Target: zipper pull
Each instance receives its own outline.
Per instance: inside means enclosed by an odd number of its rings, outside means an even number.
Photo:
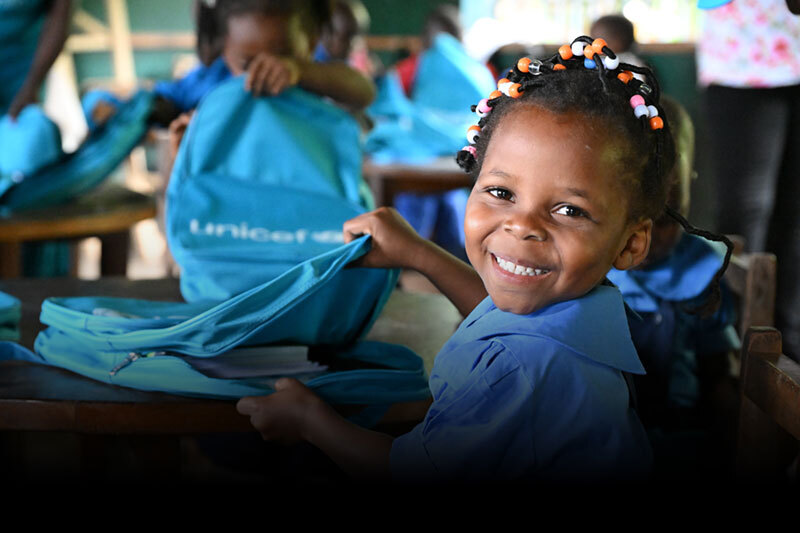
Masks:
[[[118,372],[140,358],[144,358],[162,355],[166,355],[166,352],[157,352],[156,351],[145,353],[131,352],[117,365],[108,373],[112,376],[115,376]]]

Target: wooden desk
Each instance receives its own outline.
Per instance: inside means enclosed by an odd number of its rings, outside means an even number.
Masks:
[[[35,431],[64,431],[93,434],[128,434],[179,435],[220,432],[253,432],[248,419],[237,414],[234,401],[207,400],[134,390],[98,382],[62,369],[20,362],[0,362],[0,430]],[[434,356],[456,328],[462,317],[443,295],[410,293],[395,291],[368,335],[368,339],[405,344],[423,357],[426,368],[430,372]],[[19,298],[22,303],[21,344],[31,349],[36,335],[43,327],[38,321],[41,302],[48,296],[98,295],[180,301],[178,281],[173,279],[132,281],[122,278],[107,278],[96,281],[86,281],[69,279],[16,280],[0,283],[0,289]],[[383,423],[400,426],[419,421],[427,409],[428,401],[394,404],[384,418]]]
[[[393,164],[385,165],[377,164],[369,160],[365,161],[362,170],[363,175],[371,189],[375,198],[376,207],[392,206],[394,195],[400,192],[411,192],[426,193],[441,192],[465,187],[472,188],[472,178],[460,168],[453,157],[442,157],[423,165]]]
[[[154,198],[134,192],[121,186],[110,184],[64,205],[40,209],[22,211],[0,219],[0,278],[15,278],[21,276],[21,252],[23,243],[31,241],[68,239],[75,240],[93,236],[99,237],[102,244],[101,275],[125,275],[130,241],[129,230],[135,223],[156,216],[156,204]]]

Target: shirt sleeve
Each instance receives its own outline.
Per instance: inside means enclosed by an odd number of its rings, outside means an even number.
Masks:
[[[500,343],[483,341],[479,364],[460,388],[446,386],[434,401],[424,420],[409,433],[396,438],[391,449],[390,462],[393,478],[402,481],[421,481],[514,478],[533,461],[532,433],[522,430],[525,413],[530,411],[532,388],[515,358]],[[459,349],[478,350],[476,343],[469,343]],[[466,359],[477,359],[471,353]]]

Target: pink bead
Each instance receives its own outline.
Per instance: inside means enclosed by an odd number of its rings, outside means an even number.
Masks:
[[[477,106],[476,111],[480,113],[484,113],[485,114],[491,112],[492,108],[488,105],[488,99],[484,99],[486,98],[480,100]]]
[[[465,146],[465,147],[461,149],[468,152],[474,157],[476,157],[477,150],[476,149],[474,146]]]
[[[637,107],[641,105],[645,105],[645,101],[643,97],[642,96],[637,94],[637,95],[632,96],[630,99],[630,103],[631,107],[635,109]]]

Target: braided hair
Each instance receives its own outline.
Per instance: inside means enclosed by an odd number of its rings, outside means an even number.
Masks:
[[[620,62],[616,55],[603,40],[581,35],[569,45],[563,45],[555,55],[544,60],[522,58],[498,84],[498,89],[471,108],[481,117],[478,124],[469,128],[467,136],[470,144],[457,153],[456,159],[459,165],[476,180],[493,133],[507,113],[521,105],[537,106],[555,113],[577,112],[602,121],[608,136],[623,139],[626,149],[620,161],[621,175],[629,192],[628,213],[629,220],[656,219],[665,212],[679,222],[686,232],[725,243],[728,249],[723,264],[713,279],[711,295],[706,305],[694,311],[706,315],[711,314],[719,304],[719,282],[729,262],[733,246],[728,239],[694,227],[682,216],[665,205],[670,185],[669,176],[675,161],[675,144],[664,112],[660,105],[660,89],[656,78],[650,69]],[[647,83],[634,78],[633,73],[645,75]]]

